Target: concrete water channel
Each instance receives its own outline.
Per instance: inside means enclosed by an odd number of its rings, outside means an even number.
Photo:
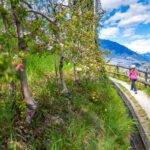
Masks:
[[[137,128],[136,127],[136,131],[133,132],[131,138],[131,150],[146,150],[145,146],[143,142],[139,132]]]

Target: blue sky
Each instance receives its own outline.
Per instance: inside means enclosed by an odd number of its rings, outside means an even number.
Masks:
[[[103,9],[107,11],[106,12],[103,18],[102,23],[102,29],[100,30],[99,37],[104,39],[108,39],[119,43],[126,46],[136,52],[141,53],[150,52],[150,0],[101,0]]]

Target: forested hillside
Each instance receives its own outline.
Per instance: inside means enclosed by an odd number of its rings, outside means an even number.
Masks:
[[[94,41],[97,37],[96,29],[98,26],[98,22],[102,19],[102,14],[94,12],[94,3],[90,0],[61,2],[50,0],[41,1],[33,0],[29,1],[7,0],[0,0],[0,92],[0,149],[5,150],[66,150],[70,149],[75,150],[81,150],[85,149],[94,150],[130,149],[130,138],[133,127],[133,121],[129,116],[124,104],[113,87],[107,76],[104,65],[105,61],[102,56],[103,52],[99,50],[100,44]]]

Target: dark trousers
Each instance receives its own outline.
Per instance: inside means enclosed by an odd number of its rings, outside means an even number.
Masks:
[[[136,79],[131,79],[131,90],[137,91],[136,84]]]

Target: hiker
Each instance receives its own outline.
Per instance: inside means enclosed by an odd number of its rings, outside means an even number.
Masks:
[[[136,95],[137,93],[136,82],[139,75],[139,74],[138,70],[137,70],[135,65],[131,65],[131,69],[129,73],[129,77],[131,81],[131,91],[132,89],[135,93]]]

